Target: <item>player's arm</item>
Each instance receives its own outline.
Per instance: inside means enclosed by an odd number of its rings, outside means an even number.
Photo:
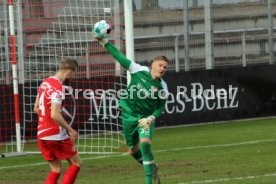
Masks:
[[[167,85],[161,78],[161,83],[162,87],[161,91],[158,91],[158,95],[160,95],[158,99],[158,104],[152,115],[156,118],[160,117],[163,112],[164,112],[166,103],[168,97],[168,93],[169,94]]]
[[[166,99],[160,99],[160,100],[156,109],[155,110],[152,115],[156,118],[160,117],[163,112],[164,112],[166,103]]]
[[[39,95],[37,95],[36,100],[35,102],[33,111],[38,114],[39,108]]]
[[[130,68],[131,62],[128,58],[124,57],[126,56],[120,52],[113,44],[108,41],[108,36],[102,36],[99,32],[94,30],[92,33],[93,36],[95,40],[96,40],[114,57],[122,66],[128,70]],[[97,24],[101,22],[96,23]]]
[[[160,117],[163,112],[164,112],[167,99],[168,91],[166,83],[163,83],[162,86],[163,86],[162,93],[159,94],[163,96],[161,97],[159,97],[158,100],[158,104],[154,111],[150,116],[143,118],[138,121],[140,127],[146,130],[147,130],[152,123],[155,122],[156,118]]]
[[[108,39],[110,31],[105,35],[102,34],[100,30],[98,30],[97,26],[96,28],[94,27],[92,34],[92,35],[96,41],[97,40],[114,58],[126,69],[129,70],[130,73],[134,73],[139,70],[148,70],[147,67],[143,67],[135,62],[130,60],[115,47]],[[103,22],[99,22],[95,24],[98,24]],[[105,22],[104,20],[104,24],[108,24]]]
[[[151,124],[155,122],[156,118],[160,117],[164,110],[165,109],[166,99],[160,99],[160,100],[157,107],[153,113],[153,114],[147,117],[143,118],[139,120],[138,121],[139,126],[145,130],[148,130]]]
[[[130,68],[131,62],[129,59],[125,57],[125,55],[120,52],[112,43],[108,42],[104,45],[104,46],[111,55],[125,68],[128,69]]]
[[[63,117],[61,113],[61,106],[63,98],[62,99],[63,95],[61,91],[57,91],[53,93],[52,92],[51,99],[51,113],[50,111],[51,117],[56,123],[67,131],[69,135],[72,140],[76,140],[77,138],[77,132],[69,126],[69,125]]]
[[[72,140],[76,140],[77,138],[77,132],[69,126],[63,117],[61,113],[61,106],[60,104],[53,101],[51,103],[51,118],[60,126],[64,128],[68,132],[70,137]]]

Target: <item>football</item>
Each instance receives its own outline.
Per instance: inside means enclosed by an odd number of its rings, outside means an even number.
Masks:
[[[104,38],[108,37],[111,31],[111,27],[105,20],[101,20],[101,21],[96,23],[93,28],[93,32],[96,33],[98,38]]]

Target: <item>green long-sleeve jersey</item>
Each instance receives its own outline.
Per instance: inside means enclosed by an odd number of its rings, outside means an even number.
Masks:
[[[124,111],[125,111],[136,116],[147,117],[145,116],[154,115],[157,119],[163,112],[165,107],[166,101],[166,96],[168,91],[166,83],[162,79],[156,80],[153,79],[149,68],[145,66],[142,66],[135,62],[130,60],[123,55],[112,43],[108,43],[104,46],[110,54],[125,68],[129,71],[131,75],[131,79],[128,86],[126,91],[127,95],[122,95],[123,98],[120,99],[120,105]]]

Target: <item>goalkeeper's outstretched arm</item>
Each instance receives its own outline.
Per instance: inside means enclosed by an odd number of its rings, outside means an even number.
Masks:
[[[96,41],[97,40],[104,48],[106,48],[109,53],[126,69],[129,70],[129,69],[131,65],[131,60],[125,57],[125,55],[120,52],[113,44],[108,41],[109,34],[104,35],[104,36],[99,34],[100,30],[97,29],[100,29],[96,27],[96,29],[94,26],[94,32],[93,30],[92,35]]]
[[[129,69],[131,64],[131,60],[129,60],[129,59],[125,57],[125,55],[120,52],[112,43],[108,42],[103,46],[107,49],[107,50],[121,65],[128,70]]]

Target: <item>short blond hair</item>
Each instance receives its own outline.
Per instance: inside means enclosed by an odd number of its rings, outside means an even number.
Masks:
[[[169,63],[169,59],[165,56],[164,55],[160,55],[156,57],[152,60],[152,63],[156,61],[161,60],[166,62]]]
[[[78,67],[78,63],[75,59],[71,58],[68,58],[62,61],[61,62],[59,65],[59,70],[68,69],[74,71],[76,71]]]

